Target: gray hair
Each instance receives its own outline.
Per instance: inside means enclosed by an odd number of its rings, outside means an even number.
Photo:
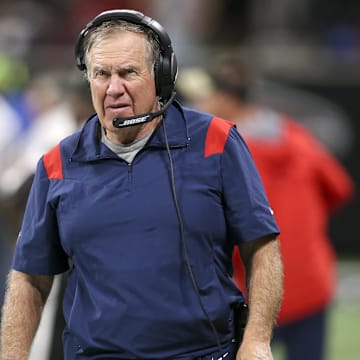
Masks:
[[[146,36],[146,47],[148,60],[151,70],[153,76],[155,72],[155,66],[160,56],[160,46],[158,37],[156,33],[151,29],[147,27],[137,24],[132,23],[122,20],[111,20],[103,23],[94,29],[89,31],[89,33],[86,37],[84,44],[84,59],[87,69],[89,64],[88,54],[94,44],[99,43],[109,35],[119,32],[131,32],[143,34]],[[87,71],[86,69],[86,77],[88,77]]]

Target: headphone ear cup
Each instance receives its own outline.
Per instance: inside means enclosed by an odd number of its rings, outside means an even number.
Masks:
[[[155,65],[155,79],[156,89],[157,95],[161,98],[166,100],[170,98],[174,89],[175,84],[177,76],[178,69],[175,55],[172,50],[164,54],[166,56],[160,55],[159,61]]]

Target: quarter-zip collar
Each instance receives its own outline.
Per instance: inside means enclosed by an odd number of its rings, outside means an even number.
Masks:
[[[185,114],[181,106],[178,102],[174,101],[164,115],[164,119],[155,130],[148,143],[145,148],[151,147],[166,148],[166,141],[164,129],[164,125],[166,128],[167,140],[170,148],[179,148],[186,147],[190,140],[188,133],[188,129]],[[97,115],[95,114],[89,118],[80,131],[75,136],[77,137],[73,151],[70,160],[81,162],[94,161],[106,158],[116,158],[117,156],[101,142],[101,126]]]

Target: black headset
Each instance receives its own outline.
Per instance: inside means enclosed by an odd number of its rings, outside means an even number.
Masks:
[[[82,71],[86,70],[86,66],[84,60],[85,51],[84,46],[84,42],[87,35],[90,30],[99,26],[106,21],[117,20],[121,20],[144,26],[152,30],[157,35],[160,48],[160,54],[159,59],[157,59],[154,67],[155,75],[156,94],[165,101],[169,99],[173,93],[178,72],[178,68],[175,54],[174,54],[170,38],[165,30],[158,22],[138,11],[125,9],[121,9],[117,10],[108,10],[101,13],[88,23],[84,29],[82,29],[77,40],[75,48],[76,66]]]

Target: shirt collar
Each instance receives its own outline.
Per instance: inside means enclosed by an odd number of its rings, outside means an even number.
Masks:
[[[153,134],[146,147],[153,147],[166,148],[166,138],[170,148],[179,148],[186,147],[189,142],[188,130],[187,126],[186,117],[182,107],[177,101],[174,101],[164,115],[164,119],[163,120]],[[95,114],[88,119],[78,134],[76,144],[72,153],[71,160],[74,161],[93,161],[104,158],[112,158],[117,156],[101,142],[101,129],[99,120],[97,115]],[[166,129],[166,137],[165,136],[164,126]]]

